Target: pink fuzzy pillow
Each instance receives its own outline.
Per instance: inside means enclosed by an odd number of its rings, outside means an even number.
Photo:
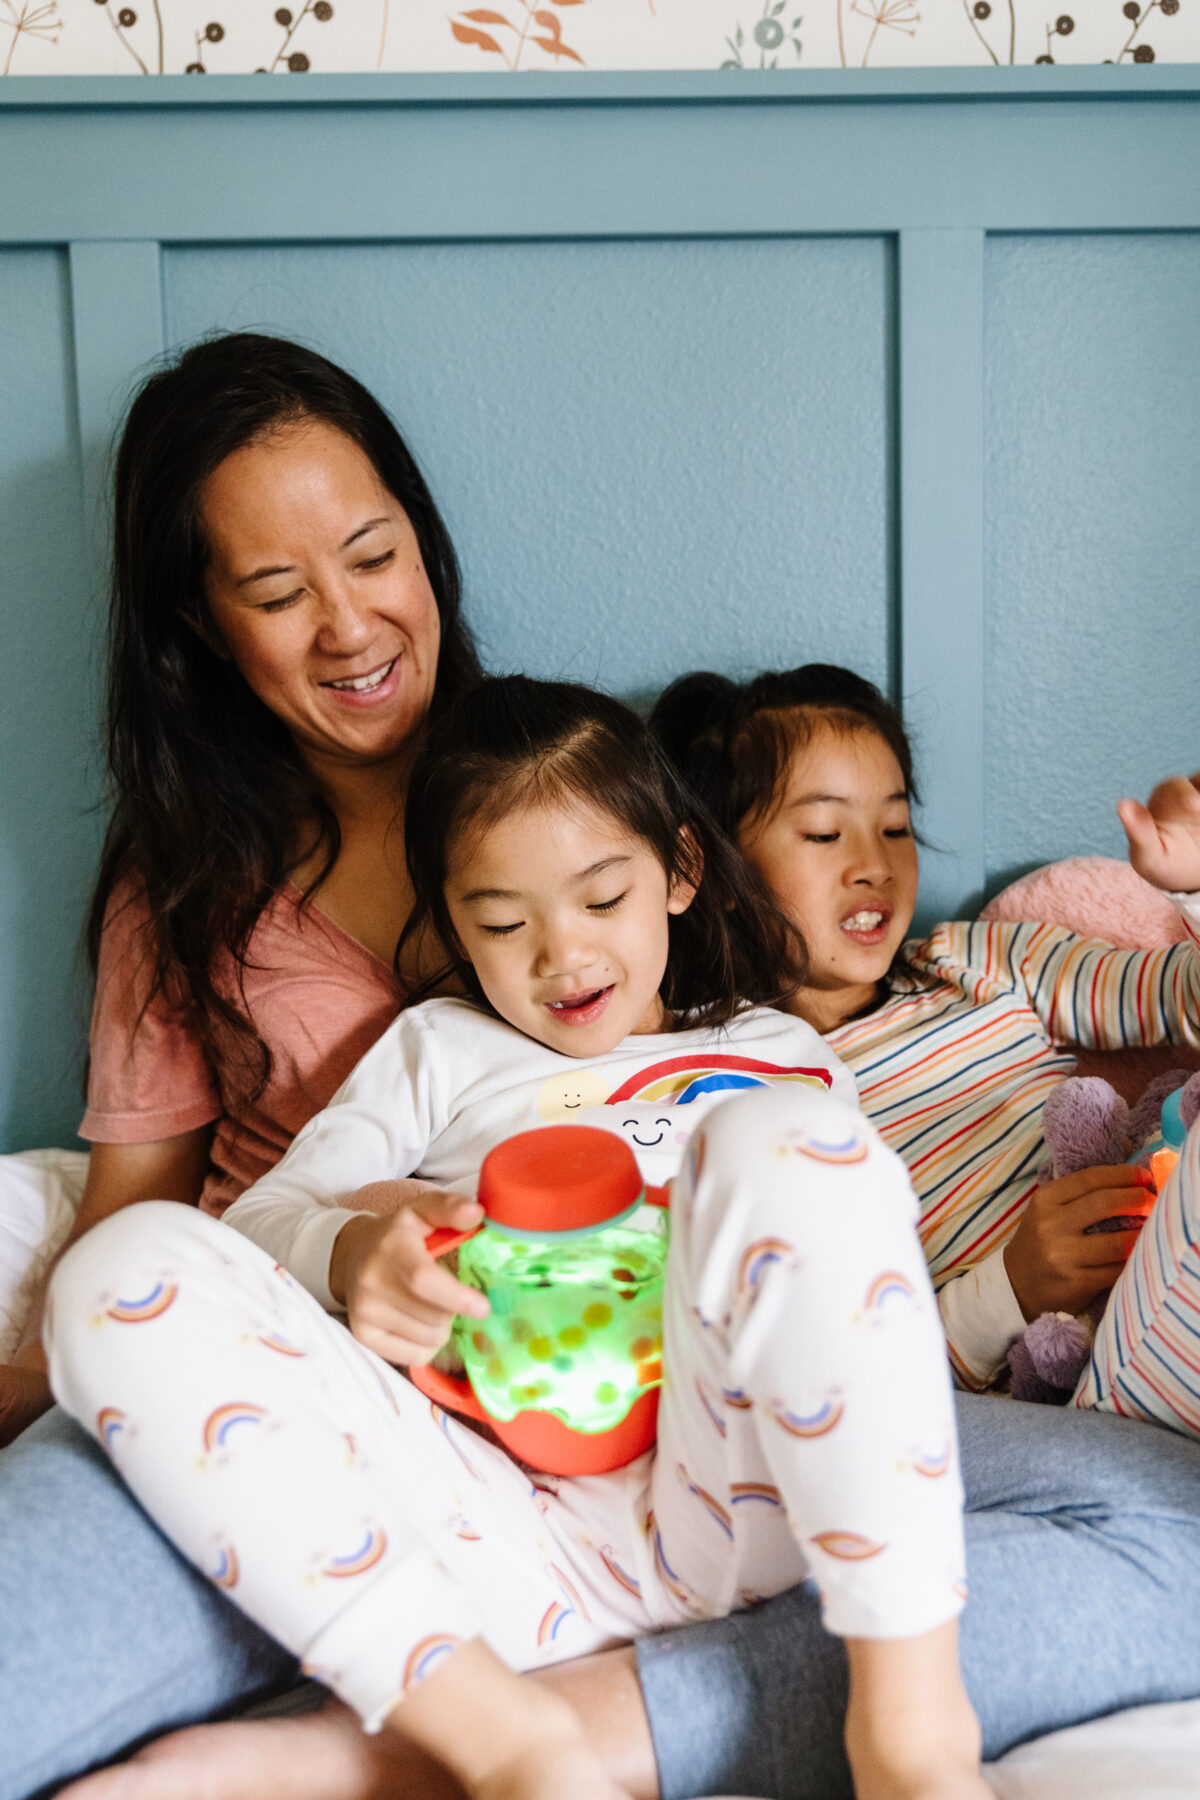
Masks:
[[[1167,946],[1185,939],[1186,931],[1178,912],[1160,891],[1143,880],[1126,861],[1100,856],[1079,856],[1046,865],[1011,884],[986,905],[980,918],[990,921],[1035,921],[1063,926],[1082,936],[1101,938],[1121,949],[1143,949]]]
[[[981,919],[998,922],[1034,921],[1062,926],[1081,936],[1100,938],[1122,949],[1154,949],[1182,941],[1187,934],[1177,911],[1161,892],[1147,883],[1123,860],[1097,856],[1079,856],[1049,864],[1016,881],[991,900],[981,913]],[[1104,1076],[1131,1105],[1154,1077],[1170,1069],[1200,1068],[1200,1052],[1170,1046],[1161,1048],[1079,1053],[1077,1074]]]

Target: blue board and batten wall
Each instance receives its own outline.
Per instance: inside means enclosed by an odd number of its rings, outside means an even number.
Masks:
[[[1071,851],[1120,849],[1111,799],[1200,760],[1200,432],[1200,70],[1141,67],[884,73],[14,80],[0,92],[0,1135],[5,1149],[69,1139],[77,1118],[84,993],[74,954],[100,827],[95,717],[107,439],[133,383],[157,354],[213,328],[252,325],[302,336],[358,372],[400,419],[442,505],[464,562],[470,612],[491,666],[570,675],[640,698],[689,665],[741,670],[814,658],[849,661],[902,696],[920,738],[926,833],[944,852],[926,857],[924,916],[957,912],[1015,868]]]

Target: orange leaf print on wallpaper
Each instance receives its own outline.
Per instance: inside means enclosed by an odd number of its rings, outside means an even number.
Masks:
[[[506,67],[515,71],[521,67],[523,55],[530,45],[536,46],[556,67],[562,59],[583,66],[585,59],[562,39],[561,22],[555,12],[523,0],[517,0],[523,12],[514,12],[514,16],[489,9],[465,10],[449,21],[453,36],[460,43],[475,46],[486,53],[500,56]],[[483,24],[503,28],[511,37],[501,40],[480,29]],[[584,0],[550,0],[553,6],[584,4]],[[532,30],[534,26],[540,27],[542,36]]]

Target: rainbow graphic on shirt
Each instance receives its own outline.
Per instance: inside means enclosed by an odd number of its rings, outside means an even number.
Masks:
[[[220,1548],[216,1567],[208,1572],[210,1580],[218,1587],[226,1591],[232,1590],[237,1584],[240,1574],[240,1566],[236,1552],[232,1546],[225,1545]]]
[[[361,1575],[377,1565],[386,1553],[388,1542],[386,1534],[382,1528],[368,1525],[363,1538],[350,1553],[328,1557],[321,1567],[320,1573],[329,1578],[342,1579]]]
[[[256,1403],[244,1401],[235,1401],[223,1405],[215,1409],[206,1420],[203,1429],[204,1448],[210,1453],[227,1447],[229,1437],[236,1428],[245,1425],[260,1425],[268,1416],[267,1409]]]
[[[608,1096],[607,1104],[618,1105],[632,1101],[684,1105],[711,1093],[794,1083],[828,1092],[832,1084],[831,1072],[825,1068],[785,1067],[747,1057],[721,1053],[703,1055],[691,1055],[669,1058],[637,1072]]]
[[[877,1318],[890,1301],[900,1300],[914,1301],[917,1297],[914,1285],[903,1273],[893,1270],[883,1272],[872,1281],[864,1301],[863,1309],[868,1318]]]
[[[783,1504],[779,1489],[772,1484],[756,1482],[737,1482],[730,1485],[731,1504],[735,1507],[746,1503],[759,1502],[774,1508],[781,1508]]]
[[[859,1533],[847,1530],[828,1530],[814,1535],[810,1541],[826,1554],[839,1560],[854,1561],[866,1560],[879,1554],[887,1547],[885,1543],[873,1540]]]
[[[120,1409],[112,1406],[102,1408],[97,1415],[96,1434],[109,1456],[113,1454],[116,1441],[120,1434],[127,1429],[127,1415]]]
[[[276,1330],[271,1330],[258,1335],[257,1341],[269,1349],[283,1355],[295,1358],[302,1358],[308,1353]]]
[[[174,1302],[179,1292],[178,1283],[160,1280],[142,1299],[128,1301],[117,1298],[106,1310],[106,1317],[121,1323],[145,1323],[162,1316]]]
[[[709,1492],[694,1481],[683,1463],[678,1463],[676,1471],[678,1478],[687,1491],[698,1500],[703,1508],[731,1541],[734,1537],[730,1512]]]
[[[823,1437],[833,1431],[840,1422],[844,1413],[844,1401],[832,1394],[814,1413],[806,1415],[794,1412],[779,1401],[769,1403],[766,1409],[768,1416],[790,1436],[801,1439],[813,1439]]]
[[[435,1633],[420,1640],[410,1653],[406,1661],[402,1678],[403,1692],[408,1692],[431,1674],[436,1667],[459,1647],[463,1639],[448,1633]]]
[[[749,1245],[743,1253],[738,1269],[736,1286],[739,1295],[756,1292],[769,1269],[777,1265],[787,1268],[795,1264],[795,1252],[793,1246],[778,1238],[764,1238]]]
[[[945,1475],[951,1466],[951,1450],[948,1443],[940,1452],[933,1454],[918,1452],[911,1457],[910,1465],[917,1474],[930,1479],[935,1479]]]
[[[721,1392],[726,1405],[736,1410],[750,1410],[753,1406],[753,1401],[742,1389],[722,1387]]]
[[[449,1522],[450,1528],[459,1539],[470,1542],[477,1542],[482,1541],[481,1534],[475,1529],[467,1518],[460,1513],[453,1516]]]

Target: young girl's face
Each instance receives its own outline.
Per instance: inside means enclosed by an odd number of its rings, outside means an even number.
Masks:
[[[668,915],[682,913],[692,901],[694,886],[670,881],[655,852],[608,813],[584,803],[559,802],[522,808],[450,852],[445,896],[454,930],[489,1002],[503,1019],[535,1040],[573,1058],[605,1054],[630,1034],[657,1032],[667,1024],[659,992],[668,960]]]
[[[869,726],[849,731],[819,723],[806,746],[793,754],[769,812],[745,824],[740,834],[744,854],[766,881],[781,907],[803,932],[810,956],[809,976],[789,1007],[821,1030],[829,1030],[871,1005],[911,922],[917,892],[918,864],[901,769],[885,740]]]

